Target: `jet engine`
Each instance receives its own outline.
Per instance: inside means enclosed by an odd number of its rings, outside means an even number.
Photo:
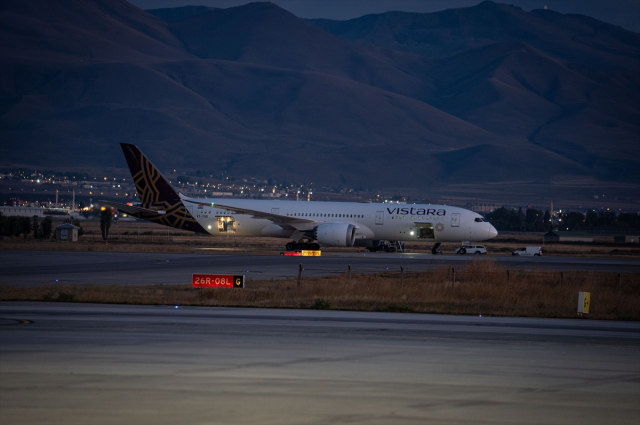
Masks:
[[[356,229],[354,225],[345,223],[331,223],[329,224],[323,224],[314,228],[313,235],[319,244],[327,246],[345,247],[349,247],[353,246],[355,241]]]

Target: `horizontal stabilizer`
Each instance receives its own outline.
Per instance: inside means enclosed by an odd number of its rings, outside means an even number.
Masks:
[[[143,212],[149,214],[153,214],[162,215],[167,212],[163,210],[158,210],[146,208],[142,208],[142,207],[125,204],[118,203],[107,201],[99,201],[100,204],[112,207],[117,210],[127,214],[131,214],[131,215]]]

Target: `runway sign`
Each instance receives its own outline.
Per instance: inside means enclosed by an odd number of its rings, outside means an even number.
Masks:
[[[244,275],[221,275],[199,274],[192,274],[192,287],[213,287],[236,288],[244,288]]]
[[[581,314],[585,313],[587,314],[589,313],[590,297],[590,293],[588,292],[579,292],[578,313]]]
[[[301,250],[303,251],[287,252],[281,252],[280,256],[281,255],[286,256],[321,256],[321,251],[317,250]]]
[[[321,251],[319,250],[301,250],[302,256],[321,256]]]

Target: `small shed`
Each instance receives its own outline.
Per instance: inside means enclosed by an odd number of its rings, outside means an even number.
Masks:
[[[555,230],[549,232],[544,235],[544,242],[593,242],[593,236],[588,233],[584,232],[572,231],[559,231]]]
[[[640,241],[640,236],[630,236],[626,235],[628,236],[614,236],[614,242],[619,243],[639,243]]]
[[[78,233],[79,227],[73,225],[68,223],[56,226],[55,230],[56,240],[61,241],[78,242]]]

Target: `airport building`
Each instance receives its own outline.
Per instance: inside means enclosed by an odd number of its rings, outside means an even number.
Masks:
[[[494,211],[499,208],[500,208],[500,206],[496,204],[474,204],[470,206],[470,209],[475,212],[482,213],[489,213]]]
[[[45,209],[38,207],[33,207],[11,206],[2,206],[0,209],[0,213],[5,216],[9,216],[32,217],[34,216],[39,217],[45,217]]]
[[[627,236],[614,236],[614,242],[619,243],[640,243],[640,236],[631,236],[625,235]]]
[[[554,230],[549,232],[544,235],[544,243],[553,242],[593,242],[593,236],[588,233],[584,232],[572,231],[558,231]]]
[[[78,233],[79,227],[66,223],[59,226],[56,226],[55,231],[56,240],[59,241],[78,242]]]

